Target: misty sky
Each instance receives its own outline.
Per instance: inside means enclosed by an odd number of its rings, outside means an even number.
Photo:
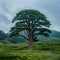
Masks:
[[[34,9],[38,10],[44,14],[47,15],[45,16],[49,18],[47,19],[50,20],[52,25],[51,26],[50,28],[54,30],[60,31],[60,0],[0,0],[0,30],[3,30],[5,32],[9,32],[10,29],[14,24],[11,23],[12,20],[15,15],[19,10],[26,9]]]

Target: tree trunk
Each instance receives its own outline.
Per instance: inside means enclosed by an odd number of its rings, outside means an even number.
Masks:
[[[33,50],[33,37],[31,33],[29,34],[29,38],[28,42],[29,46],[28,45],[29,50]]]

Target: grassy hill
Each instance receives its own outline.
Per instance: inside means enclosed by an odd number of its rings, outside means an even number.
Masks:
[[[50,42],[47,41],[43,42],[35,42],[34,45],[34,50],[30,51],[28,49],[28,44],[27,43],[15,44],[0,44],[0,60],[60,60],[60,41]]]

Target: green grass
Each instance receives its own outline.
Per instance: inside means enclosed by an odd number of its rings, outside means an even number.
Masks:
[[[17,44],[0,44],[0,60],[60,60],[60,42],[56,41],[58,42],[35,42],[34,45],[34,50],[31,50],[31,51],[26,48],[28,48],[28,44],[27,43]]]

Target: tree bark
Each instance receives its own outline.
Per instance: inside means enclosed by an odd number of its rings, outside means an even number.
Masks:
[[[29,34],[29,38],[28,42],[29,46],[28,48],[29,50],[33,50],[33,37],[31,31]]]

